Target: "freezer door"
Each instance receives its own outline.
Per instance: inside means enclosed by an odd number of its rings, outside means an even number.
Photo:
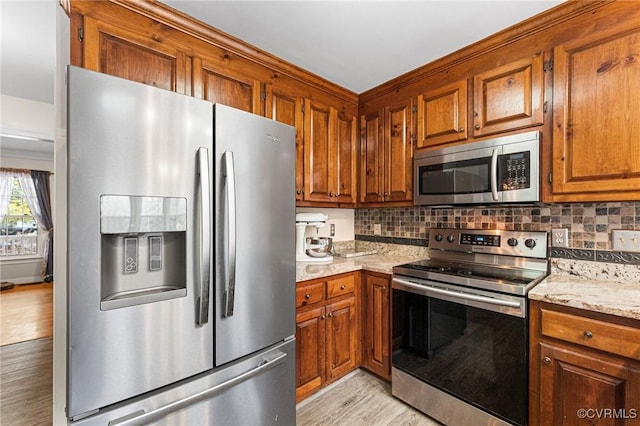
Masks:
[[[210,189],[213,184],[212,161],[212,104],[186,96],[71,66],[68,77],[69,92],[68,161],[68,416],[72,418],[206,371],[213,368],[213,341],[212,306],[207,302],[211,284],[211,258],[210,252],[212,229]]]
[[[214,107],[214,147],[216,256],[215,261],[215,364],[220,365],[266,347],[295,334],[295,129],[269,119],[217,104]]]
[[[129,402],[115,406],[72,424],[82,426],[187,425],[194,426],[227,425],[231,426],[244,425],[295,425],[295,340],[288,340],[251,356],[217,369]]]

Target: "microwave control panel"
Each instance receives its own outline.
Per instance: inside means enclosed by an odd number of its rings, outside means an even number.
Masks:
[[[500,169],[498,187],[501,191],[509,191],[530,188],[531,183],[530,181],[531,171],[530,152],[528,151],[501,155],[499,161],[499,171]]]

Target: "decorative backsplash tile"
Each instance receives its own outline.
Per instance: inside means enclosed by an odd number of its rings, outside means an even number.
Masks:
[[[569,232],[569,248],[552,248],[550,257],[556,257],[635,264],[639,253],[612,252],[611,231],[615,229],[640,230],[640,202],[612,202],[610,203],[585,203],[530,206],[463,207],[441,208],[421,207],[361,209],[355,209],[355,231],[356,239],[386,241],[390,238],[395,239],[413,239],[424,240],[428,238],[428,229],[434,227],[446,227],[468,229],[489,229],[549,231],[553,228],[567,228]],[[374,224],[381,224],[381,235],[374,235]]]

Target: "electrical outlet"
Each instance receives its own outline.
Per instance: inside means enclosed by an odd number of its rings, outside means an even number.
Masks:
[[[640,252],[640,230],[612,230],[612,240],[613,250],[625,251],[630,252]]]
[[[374,224],[374,235],[381,235],[381,224]]]
[[[333,237],[335,236],[335,224],[330,224],[330,236]]]
[[[551,244],[554,247],[568,247],[569,239],[568,232],[568,228],[560,228],[556,229],[552,229],[551,235],[552,239]]]

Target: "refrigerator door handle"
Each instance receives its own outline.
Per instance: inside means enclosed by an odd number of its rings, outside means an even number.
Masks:
[[[210,222],[211,218],[210,205],[210,197],[208,149],[201,147],[198,150],[198,174],[199,182],[201,211],[200,212],[201,231],[200,242],[200,258],[199,267],[200,293],[198,303],[197,324],[202,325],[208,323],[209,301],[210,270],[211,254],[210,250],[211,244],[211,235]]]
[[[233,378],[203,391],[160,407],[146,413],[142,409],[109,422],[107,426],[125,426],[144,425],[160,419],[172,413],[185,408],[198,402],[206,400],[238,384],[275,367],[283,362],[287,356],[286,353],[278,351],[277,353],[265,358],[260,365]]]
[[[229,317],[233,316],[234,310],[235,285],[236,265],[236,192],[233,152],[226,150],[223,154],[223,173],[225,177],[227,188],[228,232],[227,246],[228,252],[228,261],[224,295],[224,307],[223,317]]]

